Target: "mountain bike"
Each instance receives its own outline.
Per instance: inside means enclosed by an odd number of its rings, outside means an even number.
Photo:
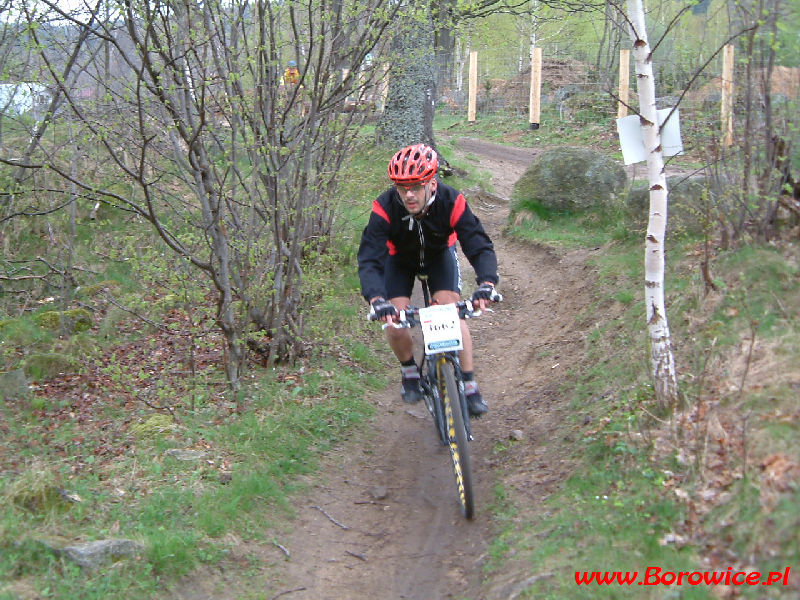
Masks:
[[[400,312],[399,318],[391,326],[402,328],[421,327],[423,335],[423,354],[419,365],[424,402],[433,419],[436,430],[442,444],[448,447],[455,479],[461,514],[468,519],[473,519],[475,507],[469,447],[472,437],[462,373],[458,353],[462,347],[461,330],[459,320],[477,317],[482,313],[474,310],[471,301],[462,301],[452,304],[432,305],[426,279],[421,277],[425,308],[410,306]],[[498,294],[495,301],[501,301],[503,297]]]

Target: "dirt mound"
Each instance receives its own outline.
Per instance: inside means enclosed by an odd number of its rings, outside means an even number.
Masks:
[[[547,96],[562,88],[571,85],[579,86],[587,82],[589,66],[579,61],[568,58],[562,59],[549,59],[543,60],[541,77],[542,83],[543,95]],[[522,73],[510,79],[489,79],[489,89],[488,94],[495,99],[500,98],[509,106],[527,107],[529,101],[531,80],[531,70],[529,65]],[[485,89],[480,92],[486,94]]]

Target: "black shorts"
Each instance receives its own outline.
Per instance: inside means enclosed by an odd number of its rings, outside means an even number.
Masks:
[[[428,259],[422,269],[418,264],[413,264],[391,255],[387,259],[384,276],[386,289],[388,298],[403,297],[411,297],[415,279],[418,274],[427,275],[429,288],[431,294],[444,290],[461,293],[462,283],[460,268],[456,251],[453,245],[437,255]]]

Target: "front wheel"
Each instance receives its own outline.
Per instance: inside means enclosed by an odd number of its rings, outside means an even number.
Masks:
[[[474,515],[474,498],[472,486],[472,477],[467,433],[456,381],[453,365],[443,360],[438,363],[439,385],[444,407],[447,429],[447,437],[449,449],[455,476],[461,511],[463,516],[468,519],[472,519]]]

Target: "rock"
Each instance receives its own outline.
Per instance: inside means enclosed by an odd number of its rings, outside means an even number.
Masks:
[[[145,545],[130,539],[110,539],[89,542],[84,544],[68,546],[61,549],[60,552],[64,557],[85,569],[94,570],[106,564],[127,558],[134,558],[145,551]]]
[[[0,372],[0,398],[6,401],[13,401],[28,398],[30,395],[30,390],[28,386],[28,382],[23,369],[16,369],[8,372]]]
[[[35,380],[45,380],[53,378],[63,374],[75,373],[79,370],[80,366],[79,362],[72,356],[60,353],[53,352],[51,353],[32,353],[25,360],[23,364],[23,369],[26,375]]]
[[[509,435],[509,439],[516,441],[522,441],[526,438],[525,437],[524,433],[520,430],[513,430]]]
[[[79,287],[75,289],[75,295],[91,296],[89,297],[100,295],[103,291],[113,296],[119,296],[121,286],[117,281],[111,280],[106,280],[97,283]]]
[[[668,217],[667,221],[668,233],[673,235],[683,233],[702,234],[704,222],[713,217],[713,207],[710,215],[703,215],[703,194],[713,194],[706,182],[705,178],[701,176],[688,177],[681,175],[667,176],[668,202]],[[645,232],[647,227],[649,206],[649,186],[645,184],[634,188],[627,194],[626,206],[632,228],[641,233]],[[713,227],[715,222],[708,224]]]
[[[626,172],[622,164],[603,153],[589,149],[562,147],[546,151],[539,155],[515,184],[512,193],[512,213],[526,212],[538,214],[556,212],[575,212],[598,208],[611,208],[623,203],[617,197],[624,192],[628,181]]]
[[[92,315],[87,309],[80,308],[63,311],[47,311],[40,313],[34,317],[35,322],[42,327],[53,330],[63,327],[70,333],[76,333],[88,330],[92,327],[93,323]]]
[[[162,414],[154,414],[144,421],[131,426],[131,431],[135,437],[144,439],[145,438],[166,437],[166,435],[174,431],[176,427],[174,422],[171,416]]]
[[[66,510],[72,505],[72,501],[68,498],[68,493],[61,487],[59,474],[49,465],[40,460],[35,460],[27,466],[18,477],[14,478],[8,483],[0,496],[0,501],[8,508],[13,505],[38,515],[43,515]]]
[[[180,461],[191,461],[200,460],[207,456],[205,452],[193,450],[189,450],[173,448],[165,451],[165,455],[170,456]]]
[[[571,97],[579,94],[583,91],[580,85],[571,83],[557,89],[553,94],[554,101],[561,102]]]
[[[388,495],[388,490],[385,486],[381,485],[371,487],[368,493],[374,500],[381,500],[385,499]]]
[[[677,105],[680,99],[679,96],[669,95],[667,96],[657,97],[656,99],[657,109],[661,110],[673,107]]]

